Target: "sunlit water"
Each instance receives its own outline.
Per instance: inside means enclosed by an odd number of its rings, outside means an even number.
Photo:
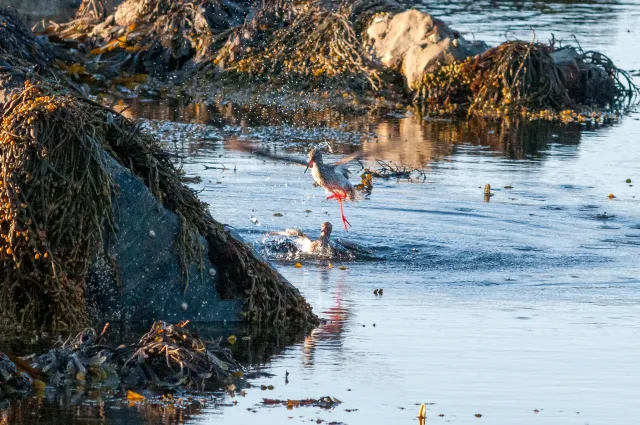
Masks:
[[[419,403],[427,402],[428,423],[555,424],[634,424],[640,416],[640,365],[640,263],[639,114],[634,112],[617,125],[601,128],[536,125],[505,134],[500,128],[438,122],[427,123],[410,116],[359,117],[346,121],[338,114],[290,114],[222,105],[135,104],[130,112],[139,117],[209,124],[213,127],[177,127],[157,121],[147,124],[182,156],[186,173],[204,179],[193,186],[218,220],[233,226],[260,250],[267,232],[296,227],[317,238],[323,220],[334,223],[334,235],[372,250],[381,260],[335,262],[330,270],[327,260],[303,261],[300,269],[290,261],[275,261],[277,268],[304,293],[316,312],[329,321],[300,343],[249,367],[274,375],[251,381],[256,385],[274,385],[275,390],[250,389],[235,405],[208,407],[180,414],[122,406],[65,408],[60,422],[171,422],[243,424],[250,423],[298,423],[318,420],[351,424],[415,423]],[[630,2],[423,2],[424,6],[457,29],[494,44],[507,37],[531,38],[531,25],[539,39],[577,37],[584,47],[600,49],[625,69],[640,69],[640,56],[636,55],[640,6]],[[299,165],[261,159],[237,149],[241,144],[303,159],[305,149],[315,142],[329,142],[335,152],[348,153],[362,146],[377,158],[424,167],[424,177],[414,174],[412,181],[375,179],[372,196],[346,207],[346,214],[353,227],[347,234],[341,227],[338,205],[326,197]],[[262,398],[295,399],[334,395],[344,403],[330,412],[315,408],[260,407]],[[482,190],[490,182],[494,195],[485,203]],[[52,405],[32,411],[35,416],[47,417]],[[354,182],[360,166],[353,163]],[[377,163],[367,160],[363,165],[375,168]],[[383,287],[382,297],[372,292]]]

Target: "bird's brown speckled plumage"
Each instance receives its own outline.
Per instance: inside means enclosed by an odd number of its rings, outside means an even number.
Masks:
[[[313,163],[312,168],[312,175],[315,181],[319,186],[324,188],[329,193],[342,195],[345,198],[352,201],[356,199],[356,192],[352,184],[348,179],[348,170],[342,164],[338,165],[332,165],[324,164],[322,154],[320,150],[314,148],[308,153],[309,162]]]

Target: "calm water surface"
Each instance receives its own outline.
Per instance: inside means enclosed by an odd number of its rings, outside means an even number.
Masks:
[[[640,230],[639,113],[633,112],[619,124],[603,128],[534,125],[512,130],[472,123],[424,122],[408,115],[348,118],[332,113],[289,114],[275,110],[222,105],[137,104],[128,111],[138,117],[194,123],[180,126],[157,120],[146,123],[173,148],[185,156],[184,171],[204,180],[194,186],[217,219],[234,227],[261,250],[267,232],[295,226],[317,237],[322,221],[332,221],[335,236],[358,243],[374,251],[379,261],[354,261],[329,269],[325,261],[305,261],[300,269],[288,261],[276,261],[277,268],[299,288],[320,315],[330,320],[300,343],[288,347],[266,360],[252,361],[249,368],[272,375],[251,381],[254,385],[274,385],[274,391],[249,390],[237,403],[180,411],[125,406],[106,400],[90,406],[52,400],[24,403],[25,418],[81,423],[261,423],[342,422],[350,425],[415,423],[419,403],[428,402],[428,422],[466,424],[634,424],[640,416],[640,337]],[[533,26],[539,39],[578,37],[583,46],[602,50],[625,69],[640,69],[637,51],[640,6],[634,2],[425,2],[420,3],[454,27],[495,44],[506,37],[530,38]],[[298,166],[260,158],[236,149],[242,144],[300,158],[312,143],[328,142],[337,158],[360,147],[376,153],[374,157],[424,168],[425,178],[374,181],[373,195],[345,208],[353,229],[347,234],[341,229],[338,209]],[[309,408],[260,407],[262,398],[297,399],[334,395],[344,403],[332,411]],[[484,203],[483,186],[490,182],[494,196]],[[384,288],[384,296],[374,296],[375,288]],[[360,165],[351,165],[357,181]],[[376,163],[365,159],[364,165],[376,168]]]

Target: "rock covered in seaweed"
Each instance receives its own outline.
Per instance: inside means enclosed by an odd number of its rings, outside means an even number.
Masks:
[[[425,12],[407,8],[407,3],[390,0],[307,0],[296,2],[244,0],[188,0],[172,3],[165,0],[126,0],[115,13],[98,23],[84,18],[44,28],[42,34],[63,48],[56,51],[74,55],[74,64],[60,64],[62,72],[80,81],[104,88],[110,83],[123,92],[166,89],[175,93],[186,92],[201,98],[212,92],[223,93],[231,85],[235,91],[252,90],[257,82],[277,91],[283,90],[289,99],[304,91],[335,99],[347,92],[355,98],[350,106],[368,104],[375,107],[394,104],[391,99],[418,106],[422,113],[441,115],[481,114],[485,116],[523,115],[527,119],[541,117],[566,120],[588,112],[600,117],[621,111],[622,99],[634,98],[637,90],[628,76],[599,52],[581,52],[568,63],[549,66],[548,56],[566,55],[554,46],[532,43],[509,41],[488,51],[485,43],[465,40],[459,33]],[[534,86],[518,88],[519,83],[505,89],[514,93],[501,94],[503,81],[528,80],[532,74],[542,79]],[[514,74],[503,79],[491,77],[505,72]],[[158,77],[147,80],[147,72]],[[519,95],[531,91],[536,96]],[[193,74],[200,78],[186,79]]]
[[[318,321],[307,302],[294,287],[254,253],[252,249],[210,216],[205,205],[183,184],[170,155],[151,137],[141,132],[136,124],[103,106],[68,94],[63,88],[42,82],[36,85],[26,83],[23,89],[12,96],[2,118],[0,155],[7,165],[1,174],[0,195],[3,204],[0,225],[5,236],[0,242],[0,257],[3,281],[0,296],[3,318],[13,323],[34,326],[74,327],[88,322],[91,312],[100,318],[120,320],[142,319],[241,320],[238,300],[244,300],[245,319],[257,324],[310,326]],[[86,288],[93,258],[103,258],[107,279],[90,279],[91,287]],[[156,238],[148,237],[152,229]],[[215,276],[208,271],[215,267]]]
[[[442,115],[474,115],[495,118],[514,116],[530,119],[549,119],[567,121],[585,121],[593,118],[604,119],[622,110],[637,98],[638,90],[628,73],[617,68],[609,58],[597,52],[584,52],[569,46],[557,47],[553,44],[519,41],[509,41],[488,50],[482,54],[446,65],[425,74],[416,85],[415,102],[423,114]]]
[[[5,164],[0,177],[0,226],[3,236],[0,240],[0,318],[4,324],[37,327],[69,328],[85,325],[92,319],[140,320],[164,318],[172,320],[247,320],[257,325],[274,326],[296,325],[304,328],[315,325],[318,320],[300,293],[235,234],[213,219],[204,204],[184,185],[171,155],[134,123],[111,109],[72,94],[56,77],[27,70],[28,60],[6,54],[9,64],[20,64],[18,72],[0,70],[4,100],[1,120],[0,156]]]
[[[6,63],[0,63],[0,66],[7,67],[7,58],[11,61],[19,60],[31,65],[42,70],[47,69],[53,57],[49,45],[43,40],[35,36],[31,30],[24,26],[17,14],[8,9],[0,8],[0,58]]]
[[[30,75],[35,75],[39,72],[50,74],[53,72],[46,66],[53,60],[48,44],[39,39],[22,23],[17,15],[11,10],[0,8],[0,111],[10,95],[14,90],[19,89]]]

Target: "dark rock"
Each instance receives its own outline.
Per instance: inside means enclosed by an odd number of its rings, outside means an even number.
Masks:
[[[216,289],[217,269],[209,262],[207,249],[204,253],[204,267],[201,271],[194,265],[190,266],[188,284],[181,271],[180,261],[175,245],[180,229],[180,223],[177,216],[160,204],[140,178],[132,174],[111,157],[107,156],[108,169],[115,183],[119,185],[118,208],[116,219],[117,232],[105,240],[106,254],[98,255],[93,263],[91,276],[87,284],[87,294],[97,319],[110,321],[117,320],[130,321],[155,320],[178,321],[187,319],[193,321],[238,321],[241,305],[240,300],[222,300]],[[202,244],[207,247],[206,241],[201,237]]]
[[[31,391],[32,387],[32,380],[30,376],[24,372],[19,372],[15,363],[4,353],[0,352],[0,399],[17,394],[25,394]]]

